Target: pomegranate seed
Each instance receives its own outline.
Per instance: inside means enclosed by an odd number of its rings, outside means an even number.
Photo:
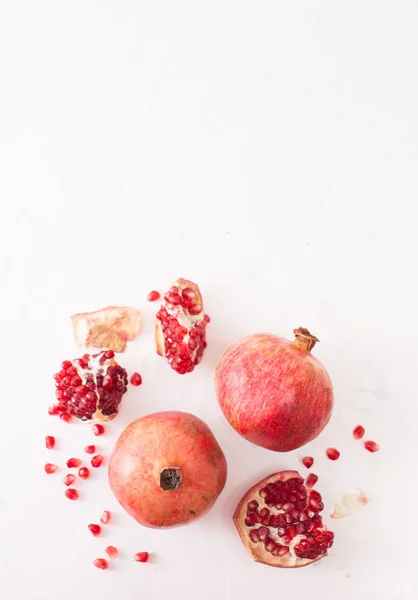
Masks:
[[[65,490],[65,496],[71,500],[78,500],[79,498],[79,494],[77,490],[73,488],[69,488]]]
[[[318,479],[318,476],[312,473],[310,473],[307,478],[305,482],[306,487],[311,488],[315,485]]]
[[[109,558],[113,559],[118,557],[119,553],[117,548],[113,546],[108,546],[105,550],[105,551],[109,557]]]
[[[364,441],[364,446],[368,451],[373,453],[378,451],[380,448],[379,444],[373,441],[366,441],[365,443]]]
[[[94,435],[97,436],[102,435],[105,431],[104,425],[98,424],[97,423],[92,425],[92,430]]]
[[[96,536],[100,535],[101,531],[101,527],[99,525],[95,524],[90,524],[89,523],[88,528],[94,536]]]
[[[309,468],[313,465],[314,461],[313,457],[307,456],[302,459],[302,461],[305,467]]]
[[[201,313],[202,312],[202,308],[201,304],[197,303],[193,305],[188,309],[188,310],[191,315],[196,315]]]
[[[45,471],[47,474],[51,474],[53,473],[57,470],[58,466],[50,463],[46,463],[44,467]]]
[[[95,445],[89,445],[84,448],[84,451],[89,454],[94,454],[96,452],[96,448]]]
[[[135,554],[135,561],[140,562],[147,562],[149,557],[149,553],[147,552],[139,552]]]
[[[147,300],[151,302],[158,300],[160,297],[160,293],[157,291],[154,290],[150,292],[147,297]]]
[[[46,436],[45,440],[46,442],[46,448],[49,449],[53,449],[55,445],[55,438],[52,436]]]
[[[71,361],[66,360],[62,362],[61,366],[63,370],[64,370],[68,369],[72,367],[72,365]]]
[[[76,478],[73,474],[68,474],[63,478],[63,482],[67,487],[73,484]]]
[[[137,386],[138,386],[142,383],[142,379],[140,374],[136,372],[131,376],[131,377],[130,381],[132,385]]]
[[[326,450],[326,454],[329,459],[334,461],[338,459],[340,456],[340,452],[335,448],[329,448]]]
[[[90,472],[88,468],[87,467],[83,467],[79,469],[78,474],[80,478],[85,480],[89,478],[90,474]]]
[[[105,570],[108,568],[108,561],[107,563],[106,559],[100,558],[93,560],[93,563],[95,567],[100,569]]]
[[[67,464],[66,462],[68,468],[75,468],[80,466],[81,462],[81,460],[77,458],[71,458],[67,460]]]
[[[59,412],[57,406],[52,404],[52,405],[49,406],[48,410],[48,414],[51,415],[55,415],[59,414]]]
[[[101,455],[95,455],[91,460],[91,465],[96,468],[101,466],[102,463],[104,459],[105,458]]]
[[[72,420],[72,416],[68,413],[66,412],[62,412],[59,416],[62,420],[68,423],[70,423]]]
[[[353,433],[353,437],[357,440],[358,440],[364,437],[365,431],[364,427],[360,425],[358,425],[354,428]]]
[[[109,523],[111,518],[111,514],[110,511],[104,510],[106,511],[103,511],[101,516],[100,518],[100,522],[103,524],[107,524]]]
[[[110,359],[114,358],[115,354],[113,350],[108,350],[104,352],[104,355],[106,359]]]

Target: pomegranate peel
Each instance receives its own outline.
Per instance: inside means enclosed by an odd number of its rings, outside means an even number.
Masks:
[[[273,474],[265,478],[250,488],[240,501],[233,516],[233,520],[244,546],[255,561],[271,566],[285,568],[294,568],[306,566],[327,556],[327,549],[332,546],[334,534],[325,527],[319,514],[324,508],[320,494],[304,485],[304,480],[297,471],[290,470]]]
[[[206,327],[210,320],[203,310],[203,301],[198,285],[185,279],[178,279],[164,296],[163,302],[156,316],[155,331],[155,340],[157,353],[162,357],[166,357],[172,369],[181,375],[193,371],[196,365],[201,361],[206,344]]]
[[[216,367],[215,383],[218,402],[224,415],[232,427],[248,441],[274,451],[286,452],[299,448],[318,436],[330,419],[333,406],[333,390],[330,378],[324,367],[310,352],[319,340],[303,327],[294,330],[295,338],[292,342],[284,338],[269,334],[255,334],[242,339],[228,348]]]
[[[352,514],[353,509],[358,508],[364,507],[369,501],[369,499],[364,491],[358,488],[358,494],[345,494],[340,502],[335,504],[334,512],[330,517],[334,519],[344,518]]]
[[[107,348],[116,352],[124,352],[128,341],[134,340],[140,332],[142,319],[139,311],[131,307],[125,307],[110,306],[94,312],[76,314],[71,317],[75,340],[82,347]]]

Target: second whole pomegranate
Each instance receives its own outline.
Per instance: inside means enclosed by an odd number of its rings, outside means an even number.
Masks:
[[[227,473],[227,466],[225,456],[209,427],[197,417],[188,413],[177,411],[166,411],[147,415],[131,423],[122,433],[117,442],[111,457],[109,467],[109,482],[114,495],[126,511],[136,520],[144,526],[156,528],[166,528],[188,523],[203,515],[212,507],[225,485]]]
[[[284,338],[269,334],[258,334],[249,336],[232,345],[221,358],[216,369],[215,383],[218,402],[225,416],[233,428],[241,435],[252,443],[275,451],[286,452],[300,447],[318,436],[330,419],[333,405],[333,389],[329,375],[321,363],[310,352],[318,340],[304,328],[294,329],[295,340],[291,342]]]

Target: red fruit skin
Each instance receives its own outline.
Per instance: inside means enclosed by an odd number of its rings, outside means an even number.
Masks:
[[[333,406],[333,393],[332,384],[328,374],[322,365],[311,353],[296,346],[288,340],[271,334],[255,334],[242,339],[230,347],[221,358],[216,369],[215,384],[218,401],[225,416],[233,428],[248,441],[274,451],[286,452],[299,448],[318,436],[330,419]]]
[[[133,422],[123,431],[116,444],[109,463],[109,483],[114,494],[124,509],[136,520],[144,526],[155,528],[167,528],[188,523],[203,515],[212,507],[225,485],[227,473],[227,464],[223,452],[208,426],[193,414],[177,411],[168,411],[148,415]],[[167,468],[180,468],[182,480],[177,489],[164,491],[160,486],[160,473]]]
[[[258,491],[272,481],[276,481],[279,476],[282,481],[292,478],[298,478],[303,479],[297,471],[288,470],[273,474],[263,479],[248,490],[239,503],[234,513],[233,520],[236,528],[245,547],[255,561],[270,566],[281,568],[298,568],[306,566],[327,556],[327,552],[314,559],[296,559],[296,563],[292,564],[288,561],[286,556],[282,557],[274,562],[271,554],[267,552],[262,544],[254,545],[250,543],[248,536],[241,526],[245,519],[247,508],[247,504],[256,496]]]

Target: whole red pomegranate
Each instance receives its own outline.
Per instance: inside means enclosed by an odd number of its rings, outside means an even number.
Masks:
[[[215,380],[218,401],[225,416],[233,428],[246,439],[258,445],[272,450],[284,452],[296,449],[317,437],[330,419],[333,405],[333,393],[331,380],[322,364],[310,353],[318,339],[305,328],[294,329],[295,339],[292,343],[284,338],[268,334],[258,334],[249,336],[232,345],[221,358],[217,366]]]
[[[187,523],[205,514],[212,506],[224,487],[227,473],[227,466],[225,456],[208,426],[193,414],[176,411],[168,411],[148,415],[133,422],[123,431],[117,442],[111,457],[109,467],[109,480],[111,489],[122,506],[133,518],[143,525],[156,528],[165,528]]]
[[[254,560],[272,566],[290,568],[306,566],[326,556],[327,550],[333,545],[334,534],[325,527],[319,514],[324,508],[321,495],[311,488],[318,478],[314,475],[309,475],[306,481],[295,471],[283,471],[269,476],[255,485],[246,493],[237,506],[233,519],[242,541]]]
[[[127,391],[128,378],[126,370],[117,363],[114,358],[115,353],[111,350],[104,350],[94,355],[84,354],[81,358],[71,361],[67,360],[62,363],[60,371],[53,376],[56,382],[56,395],[58,402],[55,409],[63,414],[68,413],[84,421],[97,420],[111,420],[117,415],[123,394]]]

